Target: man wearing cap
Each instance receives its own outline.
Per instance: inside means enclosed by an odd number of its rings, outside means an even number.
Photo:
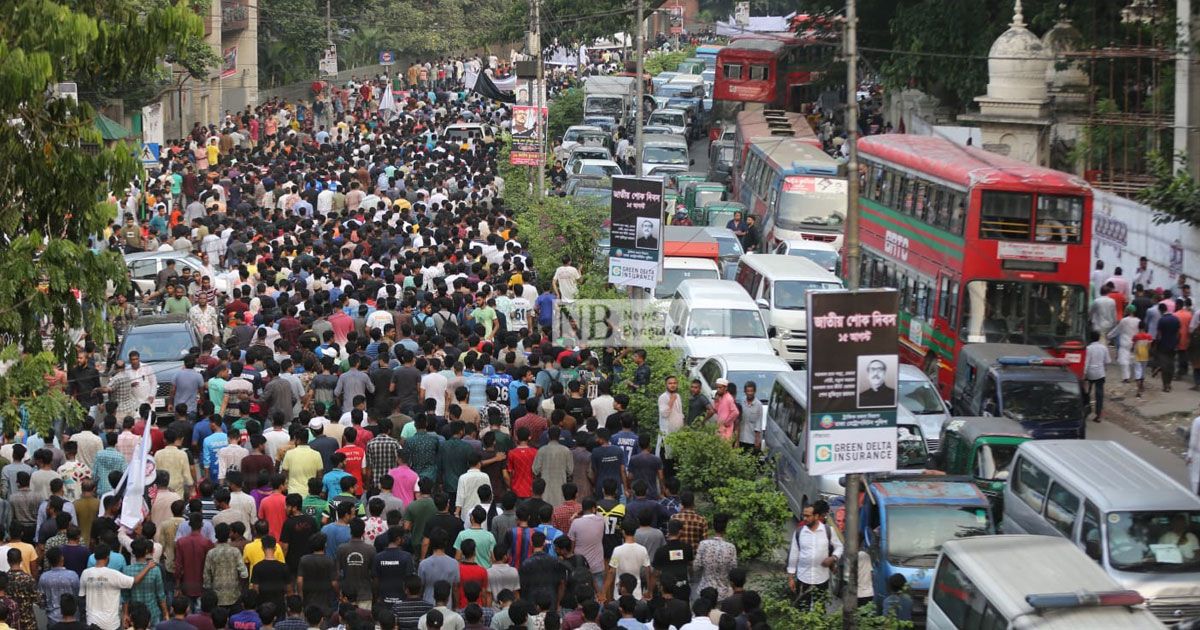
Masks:
[[[717,429],[719,434],[723,439],[732,441],[734,428],[740,414],[733,397],[728,391],[729,381],[724,378],[718,378],[716,382],[716,390],[713,405],[717,422]]]

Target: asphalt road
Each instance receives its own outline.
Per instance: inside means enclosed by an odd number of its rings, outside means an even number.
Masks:
[[[1188,486],[1187,466],[1183,458],[1178,455],[1126,430],[1108,419],[1097,424],[1089,420],[1087,430],[1087,440],[1111,440],[1123,445],[1135,454],[1153,465],[1172,478]],[[1107,405],[1104,411],[1105,416],[1123,415],[1123,420],[1136,423],[1143,420],[1129,417],[1118,405]]]

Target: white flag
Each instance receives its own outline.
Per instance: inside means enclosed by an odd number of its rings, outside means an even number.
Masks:
[[[125,472],[122,482],[124,486],[124,491],[122,495],[122,510],[117,523],[131,529],[135,527],[142,521],[145,507],[143,498],[148,481],[148,475],[156,475],[153,461],[150,457],[149,451],[151,440],[151,425],[148,421],[140,441]]]
[[[386,119],[390,120],[395,113],[397,108],[391,83],[389,82],[381,99],[379,105],[379,111]]]

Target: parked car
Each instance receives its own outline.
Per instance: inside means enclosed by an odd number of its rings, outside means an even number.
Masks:
[[[772,253],[791,256],[799,256],[809,259],[833,273],[840,276],[841,264],[841,256],[838,249],[827,243],[813,240],[797,239],[786,239],[778,242]]]
[[[184,368],[183,359],[191,349],[200,345],[200,337],[186,315],[141,316],[130,324],[110,361],[114,362],[118,359],[128,362],[129,353],[136,350],[142,363],[150,367],[157,377],[158,384],[155,394],[155,412],[170,413],[168,395],[175,373]]]
[[[184,267],[190,268],[192,272],[210,276],[214,287],[222,294],[227,294],[229,288],[227,279],[218,273],[211,267],[207,267],[193,254],[180,251],[127,253],[124,257],[132,282],[140,293],[148,293],[154,290],[158,272],[167,267],[167,260],[175,260],[176,272],[181,272]]]
[[[571,150],[564,166],[568,173],[572,172],[574,165],[581,160],[601,160],[612,161],[612,155],[606,147],[588,146],[575,146]]]
[[[623,175],[622,171],[620,167],[616,162],[611,160],[591,159],[582,159],[575,162],[569,171],[569,175],[582,176],[609,177]]]
[[[688,134],[688,118],[687,114],[684,110],[669,108],[655,110],[650,116],[647,124],[664,126],[670,129],[668,133],[682,136]]]
[[[717,379],[724,378],[739,386],[737,400],[742,403],[745,399],[745,394],[742,388],[746,382],[753,381],[757,388],[757,396],[764,404],[768,402],[777,377],[781,373],[790,373],[793,369],[777,355],[730,353],[710,357],[692,369],[691,377],[700,380],[702,393],[712,401]]]
[[[950,416],[949,407],[940,396],[936,387],[919,367],[908,364],[901,364],[899,368],[898,381],[898,403],[914,415],[921,427],[930,453],[936,454],[940,451],[939,435],[945,422]]]
[[[568,178],[565,188],[566,195],[576,199],[585,199],[599,203],[606,206],[610,205],[612,184],[611,179],[598,177],[580,176]]]

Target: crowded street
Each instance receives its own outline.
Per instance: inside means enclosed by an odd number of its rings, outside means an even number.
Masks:
[[[64,7],[53,17],[32,0],[10,0],[14,28],[0,54],[9,73],[0,219],[0,630],[706,630],[1062,628],[1200,628],[1200,332],[1190,285],[1200,272],[1200,188],[1190,98],[1194,52],[1170,53],[1156,24],[1175,24],[1175,8],[1139,0],[1087,8],[979,0],[971,11],[936,0],[925,10],[851,0],[834,11],[784,3],[493,1],[467,11],[445,0],[290,4],[284,0]],[[975,20],[988,15],[968,45],[922,39],[933,24]]]

